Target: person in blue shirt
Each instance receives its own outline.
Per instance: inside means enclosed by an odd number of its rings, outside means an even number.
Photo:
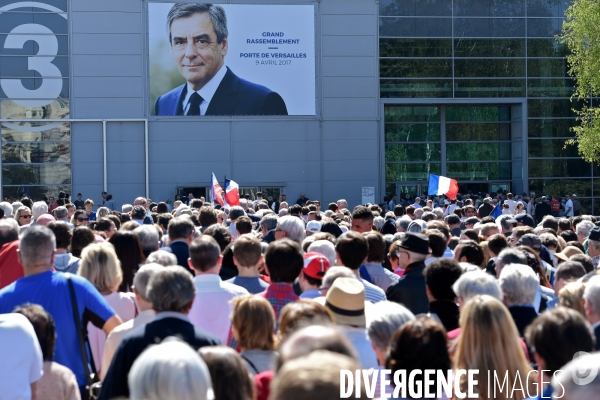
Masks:
[[[52,271],[56,252],[56,243],[54,233],[46,227],[37,225],[26,230],[20,240],[18,258],[23,266],[24,276],[0,291],[0,313],[11,313],[17,307],[27,303],[41,305],[53,318],[56,324],[57,339],[53,361],[70,369],[76,376],[81,391],[86,385],[86,379],[76,326],[73,315],[73,310],[67,277],[72,281],[82,326],[87,326],[88,321],[108,334],[116,327],[123,322],[93,285],[86,279],[76,275],[70,275]]]
[[[95,221],[96,219],[96,213],[92,211],[94,204],[93,200],[89,199],[86,199],[84,203],[85,212],[87,215],[89,219],[89,221]]]

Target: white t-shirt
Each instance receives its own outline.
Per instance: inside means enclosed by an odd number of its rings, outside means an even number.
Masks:
[[[515,201],[511,199],[508,199],[504,201],[504,203],[509,205],[510,214],[514,214],[515,213],[516,201]]]
[[[571,199],[569,199],[565,204],[565,211],[568,211],[566,214],[567,218],[568,217],[574,216],[573,203]],[[569,210],[570,207],[570,211],[567,210]]]
[[[8,314],[0,314],[0,353],[2,357],[0,364],[0,397],[4,400],[30,400],[32,395],[31,390],[31,384],[39,380],[43,374],[43,359],[41,349],[33,327],[27,318],[21,314],[12,313]]]

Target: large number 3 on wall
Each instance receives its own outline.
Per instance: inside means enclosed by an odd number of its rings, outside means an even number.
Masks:
[[[23,24],[14,28],[7,37],[4,44],[4,49],[22,49],[24,45],[27,41],[32,40],[38,44],[39,49],[37,56],[43,57],[28,57],[28,69],[36,71],[42,76],[42,83],[38,88],[33,90],[25,88],[20,79],[0,79],[0,84],[7,97],[11,99],[16,103],[25,107],[39,107],[47,105],[60,96],[63,84],[61,72],[57,66],[51,63],[58,52],[58,40],[52,31],[48,28],[42,25],[36,24]]]

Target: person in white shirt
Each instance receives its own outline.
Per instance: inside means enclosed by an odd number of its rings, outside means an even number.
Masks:
[[[569,195],[566,195],[565,198],[566,198],[565,209],[565,213],[566,217],[573,217],[574,215],[573,201]]]
[[[41,348],[32,325],[23,314],[9,313],[11,314],[0,314],[0,353],[2,357],[0,364],[0,398],[10,400],[29,400],[34,398],[36,383],[43,376],[43,358]]]
[[[112,361],[112,359],[122,339],[127,333],[136,328],[145,325],[154,319],[155,313],[152,308],[152,304],[147,296],[147,285],[152,275],[162,270],[163,266],[156,264],[146,264],[139,269],[134,276],[133,285],[133,290],[139,311],[138,316],[116,327],[107,337],[102,357],[102,367],[100,371],[100,379],[103,379]]]
[[[599,340],[600,342],[600,277],[594,275],[587,283],[585,288],[583,297],[585,301],[585,317],[592,326],[596,340],[596,350],[600,349]]]
[[[196,289],[196,295],[191,309],[188,316],[192,324],[201,328],[219,338],[223,344],[228,342],[231,325],[229,318],[232,308],[230,300],[239,295],[250,294],[247,290],[237,285],[222,281],[219,275],[222,259],[220,247],[213,237],[207,235],[203,235],[193,241],[189,249],[190,257],[188,261],[189,265],[195,272],[194,282]]]
[[[508,213],[514,215],[515,213],[516,201],[512,198],[514,197],[512,193],[507,193],[507,198],[504,202],[504,204],[508,204],[510,212]]]

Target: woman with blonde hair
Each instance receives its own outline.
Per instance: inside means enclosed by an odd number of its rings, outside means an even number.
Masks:
[[[560,290],[558,294],[559,300],[559,304],[566,307],[570,308],[578,312],[585,317],[586,316],[585,312],[583,295],[585,290],[585,283],[581,282],[570,282],[563,286]]]
[[[279,319],[278,332],[281,342],[289,336],[298,330],[311,325],[334,325],[332,314],[325,306],[311,299],[301,299],[294,302],[287,304],[281,311]]]
[[[243,359],[252,376],[271,369],[276,355],[276,339],[274,334],[275,326],[275,316],[272,305],[265,298],[253,295],[245,295],[236,297],[231,300],[232,310],[230,317],[233,335],[241,350],[240,355]]]
[[[31,224],[32,220],[32,212],[30,208],[26,206],[23,205],[19,207],[16,211],[14,219],[15,219],[20,227],[23,226],[27,226]]]
[[[527,376],[533,371],[527,361],[523,350],[519,342],[519,334],[511,316],[506,307],[494,297],[487,295],[481,295],[474,297],[466,303],[461,313],[460,324],[462,331],[459,337],[456,352],[454,358],[454,366],[456,370],[467,369],[479,369],[478,385],[474,388],[480,399],[522,400],[528,397],[527,393],[534,393],[537,376],[532,374]],[[502,389],[496,385],[494,393],[494,379],[503,381],[507,376],[509,384]],[[523,391],[512,389],[514,381],[518,383],[520,379]],[[461,390],[465,391],[468,383],[464,380],[461,384]]]
[[[114,248],[110,243],[104,242],[105,243],[91,244],[84,248],[81,255],[80,265],[77,274],[89,280],[104,297],[108,304],[112,307],[123,322],[129,321],[137,316],[137,306],[135,302],[135,295],[132,293],[125,293],[117,291],[123,279],[123,274],[119,260],[115,252]],[[87,328],[91,350],[97,372],[102,369],[101,361],[106,339],[106,334],[101,330],[88,323]]]

